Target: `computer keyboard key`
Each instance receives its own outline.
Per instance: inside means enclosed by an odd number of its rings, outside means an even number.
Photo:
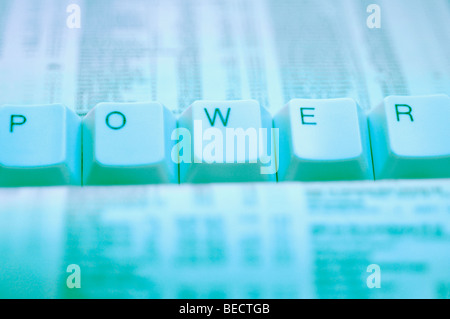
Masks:
[[[309,181],[354,180],[373,179],[373,174],[368,133],[367,120],[362,111],[354,100],[347,98],[337,99],[293,99],[274,116],[274,126],[280,129],[280,144],[277,158],[279,167],[278,174],[279,181],[290,180]]]
[[[49,105],[15,106],[6,105],[0,107],[0,186],[40,186],[63,185],[81,185],[81,118],[71,110],[62,105],[56,104]]]
[[[272,119],[268,111],[253,100],[236,100],[234,101],[196,101],[183,112],[179,119],[179,130],[178,143],[180,154],[180,182],[204,183],[213,182],[239,182],[262,181],[276,181],[275,144],[273,140],[273,134]]]
[[[375,173],[375,179],[424,178],[450,178],[450,98],[446,95],[431,95],[429,96],[390,96],[384,99],[383,103],[376,107],[369,115],[369,123]]]
[[[148,103],[100,103],[86,115],[83,121],[83,185],[137,184],[144,184],[178,182],[178,167],[176,162],[171,160],[171,153],[175,142],[171,140],[171,134],[176,128],[176,120],[172,113],[160,103],[152,102]]]

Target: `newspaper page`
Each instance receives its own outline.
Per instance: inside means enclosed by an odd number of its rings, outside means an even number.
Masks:
[[[128,1],[22,0],[3,0],[0,5],[0,83],[2,90],[0,103],[62,103],[82,113],[92,108],[99,102],[146,101],[159,101],[178,114],[194,101],[202,99],[255,99],[274,113],[293,98],[325,98],[352,97],[365,109],[373,108],[386,96],[394,94],[408,95],[450,93],[450,25],[450,3],[444,0],[426,1],[381,0],[376,2],[381,12],[379,28],[369,28],[367,8],[372,4],[371,0],[302,1],[296,0],[132,0]],[[75,3],[80,8],[79,25],[72,25],[70,7]]]
[[[65,188],[8,189],[0,192],[2,222],[0,226],[0,297],[85,298],[450,298],[450,187],[448,181],[427,181],[404,182],[279,183],[275,186],[270,184],[219,184],[204,186],[173,185]],[[77,289],[69,285],[74,266],[79,267],[81,288]]]

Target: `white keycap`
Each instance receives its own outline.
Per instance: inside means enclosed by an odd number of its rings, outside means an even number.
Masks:
[[[62,105],[55,104],[51,105],[15,106],[0,106],[0,186],[25,186],[72,185],[81,185],[81,120],[77,114]]]
[[[376,179],[405,178],[429,178],[450,177],[450,98],[446,95],[431,95],[429,96],[392,96],[385,98],[383,102],[370,113],[369,117],[371,141]]]
[[[160,103],[153,102],[149,103],[100,103],[86,115],[83,121],[83,185],[137,184],[143,184],[173,182],[178,183],[177,169],[177,163],[171,159],[172,147],[176,144],[171,139],[171,134],[176,128],[176,120],[172,113]]]
[[[350,180],[373,179],[373,174],[368,133],[367,121],[363,113],[354,100],[346,98],[338,99],[293,99],[281,110],[274,117],[275,127],[280,128],[280,144],[278,154],[279,169],[278,174],[279,181],[288,180],[315,181],[340,180]]]
[[[276,181],[276,167],[274,159],[274,145],[272,137],[272,120],[268,111],[253,100],[244,100],[240,101],[196,101],[183,113],[179,119],[180,134],[179,138],[180,158],[180,182],[236,182],[259,181]]]

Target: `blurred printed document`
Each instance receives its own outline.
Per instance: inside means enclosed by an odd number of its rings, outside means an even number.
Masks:
[[[365,109],[371,108],[388,95],[450,94],[450,3],[444,0],[426,1],[384,0],[377,2],[381,11],[380,28],[369,28],[367,7],[373,2],[366,0],[303,1],[295,0],[165,0],[95,1],[55,0],[38,1],[28,0],[5,0],[0,2],[0,103],[62,103],[83,113],[100,102],[143,101],[158,100],[178,114],[196,100],[255,99],[274,113],[293,98],[353,98]],[[80,6],[80,29],[73,26],[68,8],[72,3]]]
[[[184,185],[107,187],[13,189],[0,192],[2,222],[0,226],[0,297],[170,298],[450,298],[450,185],[445,181],[323,183],[225,184],[188,186]],[[81,289],[69,289],[66,285],[68,265],[78,265],[81,270]],[[373,287],[373,267],[380,267],[380,288]]]

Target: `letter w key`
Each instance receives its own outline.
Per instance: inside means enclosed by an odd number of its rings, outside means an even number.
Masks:
[[[227,125],[230,113],[230,108],[227,109],[227,113],[225,119],[224,118],[220,110],[221,109],[215,108],[212,120],[211,117],[207,109],[205,107],[204,110],[208,118],[210,125],[213,126],[215,125],[216,117],[218,115],[223,125],[224,126],[226,127]]]

